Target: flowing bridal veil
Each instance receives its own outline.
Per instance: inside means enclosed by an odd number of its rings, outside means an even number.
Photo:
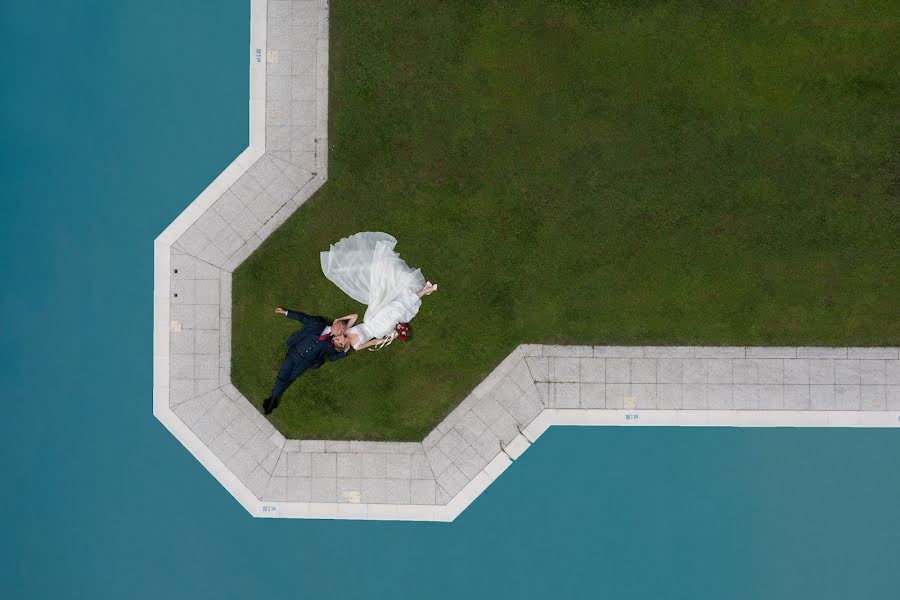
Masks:
[[[410,268],[394,249],[397,241],[392,235],[381,232],[362,232],[342,239],[320,255],[323,274],[355,301],[368,305],[363,320],[370,328],[369,334],[374,337],[382,337],[389,334],[398,323],[410,320],[418,310],[420,302],[415,293],[425,285],[425,279],[420,270]]]

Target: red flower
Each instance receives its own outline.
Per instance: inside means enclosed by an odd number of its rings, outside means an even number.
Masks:
[[[411,334],[411,328],[408,323],[401,323],[397,325],[396,329],[399,339],[406,341],[410,338]]]

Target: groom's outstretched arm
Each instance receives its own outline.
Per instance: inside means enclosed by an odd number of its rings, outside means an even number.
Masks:
[[[299,321],[305,326],[310,325],[315,319],[315,318],[299,311],[295,311],[288,309],[286,316],[291,319]]]
[[[305,326],[316,320],[316,318],[301,312],[288,309],[286,310],[278,307],[275,312],[279,314],[282,314],[288,318],[301,322]]]

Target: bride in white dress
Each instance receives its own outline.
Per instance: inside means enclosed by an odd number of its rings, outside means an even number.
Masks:
[[[397,241],[392,235],[381,232],[362,232],[342,239],[320,255],[324,275],[355,301],[368,305],[362,323],[356,326],[357,315],[349,315],[345,336],[337,336],[334,343],[338,346],[350,346],[358,351],[385,341],[395,330],[398,323],[408,323],[417,313],[421,305],[421,299],[437,289],[436,285],[426,281],[420,270],[410,268],[394,249]]]

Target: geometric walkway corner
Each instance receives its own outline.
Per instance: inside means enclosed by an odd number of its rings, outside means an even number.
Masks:
[[[327,169],[328,0],[251,0],[249,145],[154,242],[153,414],[253,516],[452,521],[552,425],[804,427],[900,427],[900,348],[519,346],[421,443],[288,440],[231,384],[231,278],[233,270],[326,181]]]

